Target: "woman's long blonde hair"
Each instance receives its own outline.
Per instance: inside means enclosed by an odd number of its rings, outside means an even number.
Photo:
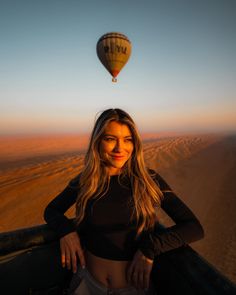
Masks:
[[[131,218],[136,217],[137,225],[138,226],[137,235],[138,235],[144,230],[153,228],[156,220],[155,206],[160,204],[162,193],[148,172],[144,162],[142,144],[141,140],[134,122],[128,113],[120,109],[107,109],[99,116],[95,123],[91,136],[88,149],[85,157],[84,166],[80,175],[79,176],[79,191],[76,204],[76,223],[78,224],[84,219],[86,205],[89,199],[103,196],[108,188],[110,177],[108,173],[106,165],[101,158],[99,151],[100,145],[106,126],[113,121],[127,125],[131,132],[134,148],[131,156],[122,169],[122,174],[126,174],[130,178],[132,189],[134,204],[134,209]]]

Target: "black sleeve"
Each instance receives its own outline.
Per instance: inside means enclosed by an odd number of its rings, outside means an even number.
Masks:
[[[45,209],[44,214],[44,218],[47,223],[51,229],[53,229],[57,234],[59,238],[60,238],[67,234],[71,232],[76,231],[76,228],[74,222],[65,216],[64,213],[74,204],[75,204],[77,198],[78,190],[74,185],[70,183],[66,188],[49,203]]]
[[[164,197],[161,203],[162,209],[172,218],[176,225],[170,227],[163,230],[158,230],[158,224],[155,225],[156,230],[152,231],[148,231],[144,232],[140,239],[140,244],[139,248],[145,256],[151,259],[160,254],[177,248],[198,240],[204,238],[204,232],[202,227],[200,223],[196,217],[193,213],[175,194],[164,180],[160,175],[156,174],[154,179],[163,193]]]

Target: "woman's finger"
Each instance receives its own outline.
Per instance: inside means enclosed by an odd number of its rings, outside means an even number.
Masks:
[[[139,287],[138,284],[139,273],[137,271],[133,271],[132,276],[132,280],[133,284],[137,289]]]
[[[71,253],[72,267],[73,273],[76,273],[77,271],[77,258],[74,252],[72,255]]]
[[[86,264],[85,263],[85,259],[83,251],[81,248],[78,248],[77,251],[78,256],[80,261],[81,267],[84,268]]]
[[[138,282],[137,287],[141,289],[145,288],[144,287],[144,275],[143,271],[140,271],[138,274]]]
[[[148,289],[149,288],[150,274],[149,272],[145,272],[144,275],[144,284],[143,288],[146,289]]]
[[[61,255],[61,259],[62,267],[65,267],[66,263],[65,262],[66,256],[65,251],[65,247],[63,243],[63,242],[60,243]]]
[[[67,268],[70,270],[71,268],[71,255],[70,250],[66,245],[65,249],[66,257],[65,256]]]
[[[131,283],[132,279],[132,277],[134,266],[134,261],[132,261],[127,270],[127,275],[126,273],[127,277],[127,282],[130,283]]]

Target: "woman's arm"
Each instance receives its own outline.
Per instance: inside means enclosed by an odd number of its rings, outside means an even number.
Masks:
[[[154,257],[160,254],[168,251],[182,246],[198,240],[204,238],[204,232],[202,227],[199,221],[190,209],[179,199],[160,175],[156,174],[155,176],[155,180],[163,193],[164,197],[162,201],[161,206],[166,213],[172,218],[175,223],[175,225],[168,228],[162,230],[158,230],[158,223],[156,226],[156,230],[150,232],[144,232],[140,239],[139,249],[141,250],[144,255],[150,259],[154,259]]]
[[[76,230],[76,228],[72,220],[68,219],[64,214],[73,204],[75,204],[78,192],[78,190],[73,187],[69,184],[66,188],[49,203],[45,209],[44,214],[44,218],[47,223],[49,226],[51,228],[56,232],[59,238],[63,237],[67,234]]]
[[[76,201],[78,193],[78,182],[72,181],[64,190],[49,203],[44,212],[44,219],[48,224],[57,234],[60,239],[61,259],[62,265],[63,267],[67,266],[68,270],[72,268],[74,273],[76,273],[78,260],[83,268],[85,265],[85,260],[83,251],[81,245],[80,238],[76,230],[76,227],[73,221],[67,218],[64,214]]]

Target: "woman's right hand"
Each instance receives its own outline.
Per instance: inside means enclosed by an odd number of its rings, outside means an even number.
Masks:
[[[77,259],[79,258],[81,266],[83,269],[85,266],[85,259],[83,249],[82,249],[79,236],[77,232],[71,232],[60,239],[61,259],[62,265],[64,268],[66,265],[69,270],[72,266],[73,273],[77,273],[77,263],[78,263]]]

